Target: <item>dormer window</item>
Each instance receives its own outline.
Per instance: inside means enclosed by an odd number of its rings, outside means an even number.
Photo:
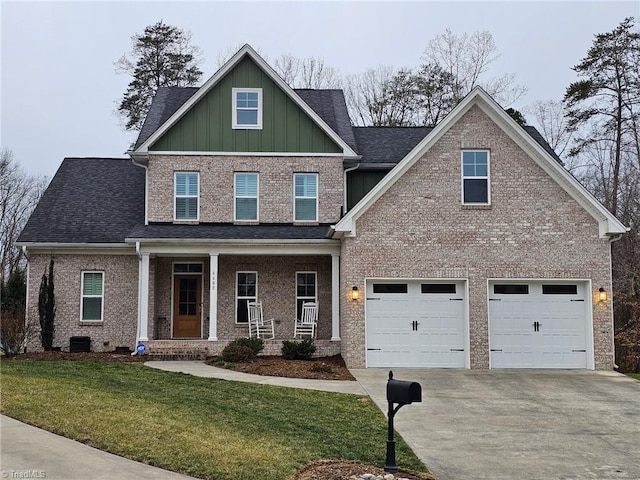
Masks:
[[[262,88],[232,88],[233,102],[233,110],[232,114],[233,120],[232,129],[262,129]]]

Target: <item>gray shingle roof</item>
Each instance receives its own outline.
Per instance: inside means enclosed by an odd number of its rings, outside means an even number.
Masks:
[[[353,127],[354,132],[357,144],[357,151],[362,157],[359,163],[372,164],[397,163],[401,160],[426,136],[431,132],[432,127]]]
[[[156,94],[153,99],[144,123],[137,140],[134,145],[134,150],[140,146],[186,102],[190,98],[200,89],[197,87],[159,87]]]
[[[326,122],[329,127],[341,137],[355,151],[357,147],[343,91],[339,89],[326,89],[322,90],[306,89],[295,89],[294,91]]]
[[[131,159],[95,158],[65,158],[19,237],[17,242],[58,243],[121,243],[135,225],[144,223],[144,207],[145,173],[143,168],[133,165]]]
[[[313,226],[301,226],[290,224],[237,225],[226,223],[203,223],[196,225],[179,225],[168,223],[156,223],[148,225],[140,225],[133,229],[128,236],[130,241],[145,239],[180,239],[184,238],[198,239],[249,240],[319,240],[329,238],[330,224],[324,224]]]
[[[548,153],[558,162],[563,165],[563,162],[553,149],[535,127],[527,125],[523,127],[528,134]]]

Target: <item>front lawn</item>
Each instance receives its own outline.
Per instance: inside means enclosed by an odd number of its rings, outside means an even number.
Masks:
[[[625,375],[627,375],[638,380],[640,380],[640,373],[628,373]]]
[[[150,369],[140,364],[49,361],[2,361],[1,376],[3,414],[125,457],[200,478],[244,480],[284,480],[307,463],[320,459],[346,459],[384,465],[387,420],[369,399],[357,396],[207,379]],[[398,436],[397,437],[397,464],[403,468],[426,471],[424,466]]]

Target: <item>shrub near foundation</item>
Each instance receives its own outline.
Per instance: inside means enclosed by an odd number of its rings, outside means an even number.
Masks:
[[[230,342],[228,346],[242,346],[250,348],[253,352],[255,356],[259,355],[263,351],[264,347],[264,340],[260,338],[248,338],[239,338],[234,340]]]
[[[312,339],[307,339],[300,342],[283,341],[282,350],[281,350],[283,358],[290,360],[310,360],[316,349]]]
[[[226,362],[235,363],[240,363],[253,361],[252,360],[256,357],[252,349],[246,346],[238,345],[229,345],[224,348],[221,354],[222,359]]]

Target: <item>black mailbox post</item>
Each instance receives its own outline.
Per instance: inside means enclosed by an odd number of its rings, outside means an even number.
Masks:
[[[421,387],[420,383],[414,382],[397,380],[393,379],[393,372],[389,370],[389,377],[387,385],[388,417],[388,436],[386,450],[386,456],[384,470],[387,472],[394,473],[398,471],[395,456],[395,446],[393,420],[396,413],[402,406],[416,402],[422,402]],[[394,403],[397,404],[394,409]]]

